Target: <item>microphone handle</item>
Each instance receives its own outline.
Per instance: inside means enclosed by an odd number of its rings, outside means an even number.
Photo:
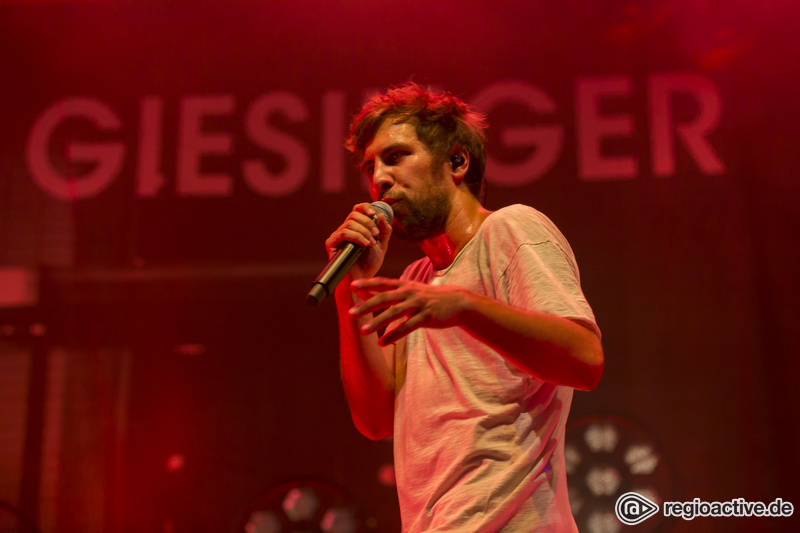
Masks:
[[[341,246],[314,282],[311,289],[306,298],[308,305],[316,306],[335,289],[338,284],[359,258],[365,249],[363,246],[348,241]],[[387,223],[391,224],[394,216],[393,211],[390,205],[381,201],[376,201],[371,204],[375,212],[372,221],[377,222],[379,214],[383,214]]]
[[[364,247],[347,241],[335,254],[313,283],[311,289],[306,297],[306,301],[309,305],[316,306],[326,297],[330,295],[339,283],[359,258],[364,251]]]

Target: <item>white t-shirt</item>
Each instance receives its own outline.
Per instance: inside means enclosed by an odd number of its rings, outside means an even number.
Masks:
[[[494,350],[459,327],[443,329],[417,329],[396,344],[395,366],[397,389],[394,428],[395,467],[404,531],[490,532],[577,531],[569,508],[563,452],[565,426],[574,390],[544,382],[518,369]],[[448,268],[437,272],[426,257],[410,265],[401,277],[435,285],[459,285],[518,308],[578,319],[597,329],[592,311],[581,292],[577,264],[567,241],[551,221],[533,208],[516,204],[491,213]]]

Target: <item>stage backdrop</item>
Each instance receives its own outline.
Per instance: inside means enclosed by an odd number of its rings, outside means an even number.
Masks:
[[[660,500],[787,500],[800,505],[797,488],[800,402],[798,398],[798,192],[800,11],[793,0],[751,3],[674,1],[354,2],[326,2],[4,2],[0,14],[0,256],[4,384],[1,496],[50,532],[242,531],[248,518],[269,525],[276,515],[257,511],[283,483],[302,481],[334,508],[350,507],[367,530],[400,531],[391,471],[391,442],[372,443],[353,430],[339,382],[335,315],[330,301],[313,310],[302,302],[308,286],[325,262],[323,241],[356,203],[367,199],[365,184],[341,145],[349,120],[367,94],[408,80],[447,89],[480,107],[489,116],[488,208],[524,202],[548,214],[565,233],[579,260],[582,282],[603,331],[607,365],[598,389],[576,395],[571,417],[575,436],[594,422],[606,442],[572,455],[576,476],[586,476],[594,459],[601,477],[570,479],[583,501],[606,501],[624,488],[650,487]],[[653,519],[651,531],[788,531],[792,518],[701,518],[691,521]],[[396,276],[420,251],[393,240],[384,273]],[[613,446],[627,439],[650,460],[650,469]]]

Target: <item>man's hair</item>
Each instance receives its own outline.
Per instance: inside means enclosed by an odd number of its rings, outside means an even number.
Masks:
[[[387,120],[394,123],[408,123],[414,125],[417,136],[433,155],[435,164],[440,165],[446,160],[454,148],[459,148],[469,153],[470,163],[464,182],[475,197],[480,198],[481,184],[486,164],[485,142],[486,116],[449,92],[436,93],[413,82],[408,82],[369,99],[352,121],[345,147],[354,154],[363,155],[367,145],[373,138],[377,131]]]

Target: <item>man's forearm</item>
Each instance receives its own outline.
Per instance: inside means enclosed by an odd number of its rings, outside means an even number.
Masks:
[[[468,292],[464,297],[464,306],[460,316],[460,326],[479,339],[493,347],[511,362],[523,370],[545,381],[590,391],[598,384],[603,371],[604,361],[602,347],[596,332],[567,318],[516,309],[488,297]]]
[[[361,334],[358,329],[368,318],[355,319],[347,312],[354,305],[354,296],[349,287],[351,277],[347,276],[342,282],[335,292],[340,334],[340,353],[343,384],[353,420],[358,430],[367,437],[376,440],[389,437],[393,432],[393,425],[395,386],[393,373],[377,340],[377,334],[365,335]]]

